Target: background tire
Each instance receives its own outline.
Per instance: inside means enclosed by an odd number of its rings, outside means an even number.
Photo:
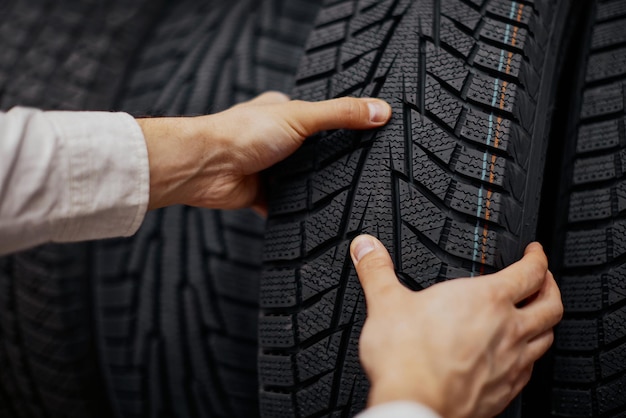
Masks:
[[[558,187],[558,200],[553,247],[552,266],[562,291],[566,315],[556,331],[551,368],[553,378],[547,392],[551,398],[551,414],[557,417],[623,417],[626,410],[626,289],[625,285],[626,223],[625,219],[626,199],[625,173],[626,139],[624,124],[626,76],[626,0],[587,2],[586,19],[581,23],[578,61],[567,89],[573,90],[572,99],[563,109],[567,116],[562,122],[565,127],[563,167]]]
[[[257,337],[258,301],[264,220],[251,210],[220,211],[178,206],[150,212],[136,235],[128,239],[104,241],[97,244],[92,273],[96,313],[95,332],[112,405],[118,417],[170,416],[175,417],[258,417]],[[318,6],[317,0],[243,0],[224,2],[190,0],[169,3],[133,64],[117,107],[136,115],[194,115],[218,112],[269,89],[288,91],[293,81],[298,61]]]
[[[391,252],[400,282],[416,291],[445,279],[489,273],[516,261],[535,233],[546,149],[550,128],[550,114],[556,95],[557,64],[570,3],[487,1],[482,6],[470,1],[380,1],[335,1],[327,3],[320,12],[300,66],[294,96],[311,101],[346,95],[382,97],[391,103],[395,113],[389,125],[377,132],[333,131],[308,140],[303,148],[273,171],[270,211],[265,241],[265,265],[261,289],[260,352],[261,412],[264,417],[352,416],[364,407],[368,385],[358,361],[357,342],[365,315],[363,296],[348,253],[349,240],[364,231],[378,236]]]

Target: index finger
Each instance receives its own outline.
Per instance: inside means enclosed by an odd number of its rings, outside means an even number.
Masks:
[[[494,281],[494,285],[503,288],[505,294],[515,305],[538,292],[542,287],[546,278],[546,273],[548,269],[548,261],[542,247],[539,243],[531,243],[526,248],[523,258],[510,266],[491,276]]]

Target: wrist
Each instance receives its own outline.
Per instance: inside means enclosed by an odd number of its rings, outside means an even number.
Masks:
[[[178,204],[193,204],[200,199],[198,195],[207,196],[220,195],[211,186],[219,185],[219,178],[232,170],[228,170],[229,163],[227,149],[218,138],[212,138],[207,135],[206,123],[203,130],[197,122],[197,118],[184,118],[167,117],[157,118],[136,119],[143,132],[147,147],[150,171],[150,195],[148,209],[153,209]],[[219,201],[207,202],[205,197],[203,204],[208,207],[219,207]]]

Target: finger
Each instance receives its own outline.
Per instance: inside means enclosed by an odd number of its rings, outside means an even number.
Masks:
[[[561,319],[563,315],[563,306],[559,289],[551,272],[547,271],[544,286],[538,294],[536,298],[519,310],[521,315],[523,315],[523,321],[526,331],[526,335],[532,338],[545,332],[552,329]]]
[[[292,101],[287,108],[288,116],[294,127],[305,137],[310,136],[319,131],[337,129],[368,129],[382,126],[387,123],[391,116],[392,111],[390,105],[379,99],[343,97],[342,98],[318,102]]]
[[[540,290],[544,283],[548,266],[547,258],[540,243],[533,243],[527,246],[523,258],[517,262],[497,273],[490,276],[494,286],[502,288],[509,299],[516,304],[531,296]]]
[[[527,364],[532,364],[542,357],[548,350],[551,346],[554,340],[554,333],[551,328],[528,342],[523,354],[523,361]]]
[[[388,252],[381,242],[369,235],[360,235],[351,242],[350,253],[358,276],[364,291],[368,308],[376,305],[391,292],[398,287],[402,287],[396,277],[392,260]]]

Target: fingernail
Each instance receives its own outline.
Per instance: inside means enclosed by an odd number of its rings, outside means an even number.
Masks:
[[[370,122],[377,123],[384,122],[388,119],[389,115],[389,106],[383,102],[379,101],[370,101],[368,103]]]
[[[353,253],[356,264],[367,254],[373,251],[375,247],[374,243],[369,236],[360,236],[354,239],[354,248]]]

